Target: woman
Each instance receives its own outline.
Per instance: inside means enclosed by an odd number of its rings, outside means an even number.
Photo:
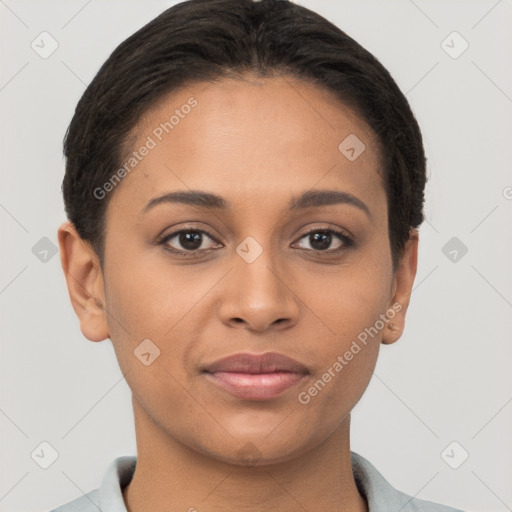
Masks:
[[[66,172],[62,188],[69,221],[59,228],[60,255],[72,303],[84,334],[91,342],[111,338],[121,370],[132,391],[138,457],[119,457],[110,465],[101,487],[55,510],[62,511],[225,510],[264,511],[448,511],[454,509],[413,498],[393,488],[368,461],[350,450],[350,414],[372,376],[381,343],[395,343],[402,334],[417,264],[418,228],[423,219],[425,157],[420,130],[405,97],[382,65],[356,42],[319,15],[285,0],[191,0],[171,7],[122,43],[109,57],[81,98],[65,138]]]

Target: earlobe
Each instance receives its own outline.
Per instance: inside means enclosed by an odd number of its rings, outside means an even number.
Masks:
[[[413,228],[410,233],[410,237],[405,245],[395,273],[393,284],[393,296],[389,308],[394,310],[396,314],[387,324],[382,337],[382,344],[391,344],[397,341],[401,336],[405,327],[405,317],[409,305],[414,281],[417,269],[417,261],[419,237],[418,230]]]
[[[105,294],[103,277],[98,258],[90,244],[82,239],[71,222],[66,222],[59,227],[58,236],[61,263],[64,273],[72,305],[79,319],[81,330],[84,336],[91,341],[101,341],[109,337],[109,333],[106,312]]]

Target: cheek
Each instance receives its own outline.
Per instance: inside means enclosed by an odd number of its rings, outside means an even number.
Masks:
[[[110,335],[119,365],[138,404],[155,423],[169,427],[197,422],[199,417],[205,424],[209,418],[204,417],[204,412],[191,397],[188,391],[187,371],[184,360],[188,346],[194,343],[196,333],[187,328],[187,321],[193,317],[193,307],[208,288],[208,283],[198,284],[186,280],[179,270],[159,269],[145,263],[140,259],[136,262],[117,261],[107,274],[106,284]],[[125,268],[131,268],[130,273],[124,272]],[[177,423],[177,410],[180,419]]]
[[[341,301],[337,316],[330,317],[335,334],[318,341],[315,367],[310,379],[298,390],[297,405],[302,414],[304,422],[313,426],[312,437],[325,437],[335,430],[350,413],[365,391],[372,376],[378,356],[380,345],[380,333],[373,336],[364,331],[374,324],[375,320],[368,303],[364,303],[367,309],[361,309],[362,302],[354,301],[345,304]],[[379,315],[380,309],[377,304],[373,304],[373,311]]]
[[[301,391],[306,392],[301,403],[307,402],[312,407],[321,409],[334,406],[340,415],[346,415],[359,399],[366,388],[374,370],[384,329],[386,324],[381,317],[388,310],[392,279],[390,261],[361,258],[361,263],[340,267],[330,275],[316,276],[314,288],[311,284],[311,275],[298,280],[301,284],[297,295],[304,297],[309,309],[315,313],[314,321],[318,325],[315,343],[313,387],[304,387]]]
[[[222,268],[199,272],[197,267],[170,265],[162,258],[149,260],[142,252],[133,261],[120,254],[116,254],[115,264],[107,268],[105,273],[106,297],[110,335],[122,373],[128,373],[126,379],[132,389],[141,399],[157,406],[168,401],[175,409],[183,399],[186,406],[186,395],[183,391],[183,386],[188,386],[190,366],[187,357],[200,338],[202,329],[206,323],[206,295],[219,281],[226,270]],[[153,362],[146,366],[148,360]]]
[[[193,266],[183,266],[167,264],[165,258],[150,258],[140,252],[130,260],[126,257],[111,258],[116,263],[106,270],[106,288],[107,302],[111,316],[108,320],[114,331],[119,332],[125,338],[128,331],[132,339],[153,338],[160,341],[171,338],[174,331],[179,330],[182,320],[200,301],[209,288],[213,286],[221,274],[213,270],[207,273],[199,271]]]
[[[373,326],[380,316],[385,313],[389,306],[392,284],[391,258],[384,257],[385,251],[376,251],[378,257],[373,257],[370,250],[367,254],[356,255],[347,263],[321,273],[306,273],[298,277],[296,281],[299,285],[297,290],[298,296],[306,298],[305,302],[315,314],[320,323],[323,335],[335,338],[328,344],[338,351],[343,349],[345,345],[367,329]]]

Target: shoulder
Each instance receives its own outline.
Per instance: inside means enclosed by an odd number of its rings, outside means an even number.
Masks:
[[[88,493],[56,508],[51,510],[50,512],[98,512],[100,508],[99,489],[94,489]]]
[[[118,512],[126,512],[126,508],[124,502],[122,493],[124,488],[127,486],[133,476],[137,460],[136,456],[120,456],[113,460],[108,467],[103,477],[100,487],[89,492],[77,498],[50,511],[51,512],[97,512],[101,511]]]
[[[353,471],[355,480],[360,492],[364,495],[368,503],[369,512],[394,512],[399,509],[402,512],[464,512],[460,510],[436,503],[416,498],[406,494],[394,488],[369,461],[356,453],[351,452],[351,458]]]

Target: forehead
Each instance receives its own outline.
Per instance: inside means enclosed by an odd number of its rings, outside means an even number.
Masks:
[[[330,92],[303,81],[286,76],[263,78],[247,75],[241,79],[221,79],[214,82],[193,84],[170,94],[145,113],[128,139],[129,147],[121,166],[131,160],[132,166],[116,189],[110,203],[122,203],[139,206],[157,194],[173,190],[202,189],[243,202],[290,198],[291,194],[316,187],[325,188],[331,186],[372,197],[382,192],[382,170],[377,138],[369,126],[349,107],[341,102]]]

